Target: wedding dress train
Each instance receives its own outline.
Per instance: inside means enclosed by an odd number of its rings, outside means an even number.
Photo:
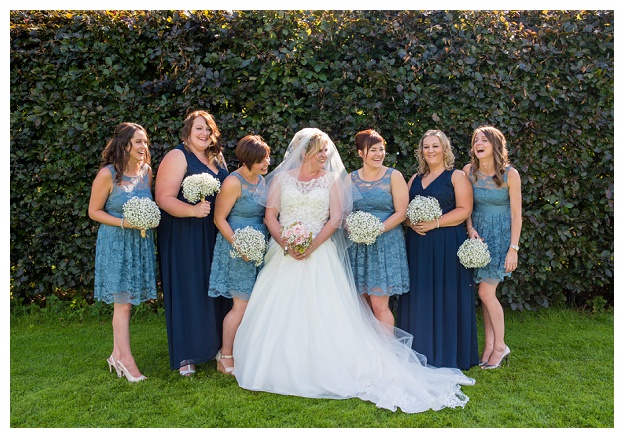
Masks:
[[[240,386],[245,389],[306,397],[342,399],[355,397],[375,403],[378,407],[412,413],[466,405],[468,397],[461,392],[460,385],[473,385],[475,381],[456,369],[427,367],[425,358],[411,350],[411,336],[404,332],[383,326],[375,318],[369,308],[357,295],[350,274],[331,239],[326,241],[306,259],[299,261],[283,253],[282,248],[271,239],[264,266],[258,277],[243,319],[237,332],[234,344],[235,376]],[[282,174],[281,201],[280,224],[287,225],[300,220],[316,235],[328,220],[330,189],[335,177],[329,172],[323,177],[307,182],[301,182],[287,174]]]

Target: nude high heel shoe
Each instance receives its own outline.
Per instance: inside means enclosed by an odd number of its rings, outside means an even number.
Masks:
[[[122,371],[121,371],[117,365],[115,360],[112,355],[108,358],[107,357],[107,362],[109,366],[109,372],[112,373],[112,372],[113,367],[116,371],[118,379],[119,377],[120,379],[123,375]]]
[[[145,380],[147,379],[147,377],[141,374],[139,377],[135,377],[131,375],[127,369],[123,364],[121,361],[118,360],[116,361],[123,374],[129,382],[133,383]]]
[[[234,355],[222,355],[220,350],[219,350],[215,358],[217,362],[217,369],[221,372],[225,374],[234,375],[234,367],[226,367],[221,360],[222,359],[232,359]]]

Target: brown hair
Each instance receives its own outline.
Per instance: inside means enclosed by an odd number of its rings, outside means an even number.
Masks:
[[[181,139],[185,144],[190,135],[195,119],[199,117],[203,118],[211,131],[210,138],[212,144],[206,150],[206,156],[210,162],[215,162],[222,167],[226,167],[226,164],[222,154],[221,134],[217,127],[213,117],[207,112],[202,110],[197,110],[188,114],[185,119],[183,127],[181,131]]]
[[[253,164],[263,161],[270,153],[270,148],[259,135],[248,135],[239,140],[235,150],[235,155],[241,164],[250,169]]]
[[[502,177],[505,172],[505,167],[509,165],[508,151],[506,147],[507,143],[505,138],[501,131],[492,126],[481,126],[474,130],[472,137],[470,151],[472,172],[472,177],[476,182],[477,178],[477,173],[479,170],[479,161],[473,151],[473,147],[476,136],[480,131],[484,134],[493,147],[494,163],[495,173],[492,179],[496,183],[497,187],[501,187],[504,183]]]
[[[369,148],[376,144],[381,143],[385,146],[386,142],[380,134],[374,130],[369,129],[358,132],[355,137],[356,147],[358,151],[363,151],[367,156]]]
[[[450,141],[446,135],[441,130],[429,130],[422,136],[415,154],[418,160],[419,164],[417,172],[420,175],[426,175],[430,172],[429,166],[424,157],[423,147],[424,139],[431,136],[436,136],[439,140],[442,146],[444,157],[444,165],[447,171],[453,168],[455,156],[453,154]]]
[[[147,138],[149,146],[149,138],[146,131],[142,126],[135,123],[123,122],[115,128],[113,137],[110,139],[102,153],[102,160],[100,166],[102,168],[110,164],[114,166],[116,173],[114,183],[120,184],[124,170],[130,158],[129,150],[128,146],[137,130],[143,131]],[[144,163],[151,164],[151,153],[147,147]]]

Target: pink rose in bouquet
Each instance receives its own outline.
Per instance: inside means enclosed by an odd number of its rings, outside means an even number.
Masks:
[[[287,227],[281,227],[281,237],[287,247],[292,248],[302,254],[303,254],[313,241],[312,233],[308,231],[305,225],[301,222],[295,222]]]

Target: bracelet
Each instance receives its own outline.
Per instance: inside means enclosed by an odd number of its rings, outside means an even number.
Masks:
[[[125,219],[121,218],[120,225],[121,229],[124,230],[124,220]]]
[[[437,223],[437,227],[435,228],[439,228],[440,227],[440,223],[438,218],[436,219]]]
[[[515,249],[513,250],[519,251],[519,246],[517,245],[510,244],[510,248]]]

